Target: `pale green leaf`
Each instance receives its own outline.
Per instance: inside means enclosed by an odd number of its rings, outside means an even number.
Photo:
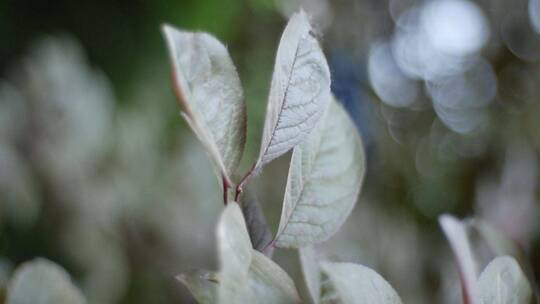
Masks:
[[[299,303],[300,301],[293,280],[279,266],[261,253],[253,249],[250,240],[242,213],[237,203],[231,201],[225,209],[218,225],[218,241],[219,257],[221,268],[220,273],[221,279],[218,289],[219,304],[238,303],[257,303],[262,304],[269,303]]]
[[[199,304],[213,304],[217,303],[217,294],[219,279],[219,275],[215,272],[203,270],[196,270],[187,273],[183,273],[177,276],[177,279],[185,285]]]
[[[331,97],[331,102],[322,120],[304,142],[294,149],[291,161],[285,193],[282,213],[278,231],[275,238],[277,247],[300,247],[325,241],[339,229],[353,209],[359,193],[365,172],[365,156],[361,140],[354,124],[344,109]]]
[[[243,152],[245,141],[246,116],[243,92],[238,74],[225,46],[212,36],[206,33],[197,33],[181,31],[164,24],[163,32],[166,39],[173,66],[173,74],[175,90],[183,111],[183,115],[192,129],[208,151],[221,174],[229,184]]]
[[[478,289],[481,304],[527,304],[531,303],[532,293],[531,287],[522,270],[514,258],[507,256],[503,256],[496,258],[488,264],[480,276],[478,283]]]
[[[256,164],[256,169],[285,153],[304,140],[315,126],[320,118],[329,101],[328,96],[330,92],[330,72],[324,55],[305,13],[302,11],[293,15],[287,25],[281,38],[276,57],[266,114],[260,154]]]
[[[38,258],[22,265],[17,269],[8,287],[6,304],[82,304],[87,303],[79,289],[72,282],[69,275],[64,269],[52,262],[45,259]]]
[[[402,304],[401,299],[393,288],[381,276],[371,269],[361,265],[348,263],[341,263],[323,262],[321,266],[323,273],[327,275],[335,291],[330,288],[325,288],[331,296],[327,296],[323,294],[324,299],[323,303],[356,304]]]

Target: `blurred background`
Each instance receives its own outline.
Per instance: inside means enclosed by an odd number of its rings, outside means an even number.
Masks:
[[[274,57],[287,17],[301,6],[311,15],[331,67],[333,93],[345,104],[362,134],[368,159],[367,175],[357,206],[341,231],[319,249],[334,260],[363,263],[380,272],[398,291],[405,303],[461,303],[455,263],[436,220],[442,212],[484,220],[501,235],[515,241],[523,254],[522,265],[533,281],[540,271],[538,155],[540,151],[540,0],[229,0],[127,1],[123,0],[55,1],[6,0],[0,2],[0,304],[13,269],[20,263],[41,255],[65,267],[91,303],[193,303],[188,291],[173,278],[178,273],[195,268],[216,269],[214,228],[222,206],[221,191],[204,150],[181,118],[170,85],[170,67],[160,28],[163,21],[185,29],[211,32],[227,45],[243,82],[248,113],[248,140],[242,165],[247,169],[258,151]],[[270,164],[248,186],[257,195],[273,232],[277,227],[290,154]],[[277,250],[274,258],[295,279],[298,289],[306,293],[295,250]]]

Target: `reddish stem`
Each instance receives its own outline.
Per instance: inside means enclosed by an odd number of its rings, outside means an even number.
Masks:
[[[230,186],[227,181],[225,177],[222,174],[223,195],[224,205],[227,205],[228,201],[228,190],[230,187]]]
[[[261,252],[266,255],[271,254],[271,253],[275,247],[275,244],[276,240],[274,237],[274,239],[267,244],[267,245],[262,248]]]
[[[257,162],[255,162],[245,175],[243,177],[238,184],[235,190],[235,201],[239,202],[238,201],[240,195],[243,191],[243,186],[250,176],[251,176],[255,169],[257,164]]]
[[[463,286],[463,282],[462,284],[463,298],[463,304],[470,304],[469,301],[468,297],[468,293],[467,292]]]

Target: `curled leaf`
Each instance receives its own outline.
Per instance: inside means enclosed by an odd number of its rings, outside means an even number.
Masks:
[[[359,193],[365,172],[365,156],[361,140],[354,124],[344,109],[335,100],[331,100],[330,104],[322,120],[304,142],[294,149],[291,161],[285,193],[282,213],[278,231],[275,238],[275,245],[279,247],[300,247],[325,241],[339,229],[353,209]]]
[[[328,97],[330,93],[330,74],[328,65],[319,43],[315,37],[311,26],[305,13],[301,11],[291,17],[281,38],[276,58],[269,96],[260,153],[255,167],[256,169],[285,153],[298,144],[310,133],[320,118],[329,101]]]
[[[166,39],[173,66],[173,79],[176,93],[183,112],[184,117],[192,129],[209,153],[220,174],[219,178],[224,177],[227,183],[231,185],[231,178],[241,158],[245,144],[246,116],[243,94],[239,77],[226,48],[214,37],[206,33],[196,33],[177,30],[168,25],[163,25],[163,32]]]

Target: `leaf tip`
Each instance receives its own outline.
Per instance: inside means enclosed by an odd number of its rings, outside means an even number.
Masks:
[[[178,281],[184,284],[186,284],[186,275],[183,273],[179,273],[181,274],[176,275],[174,278]]]
[[[169,48],[170,48],[174,45],[172,45],[173,40],[173,36],[178,30],[173,26],[168,23],[162,23],[160,27],[161,28],[161,32],[167,43]]]

